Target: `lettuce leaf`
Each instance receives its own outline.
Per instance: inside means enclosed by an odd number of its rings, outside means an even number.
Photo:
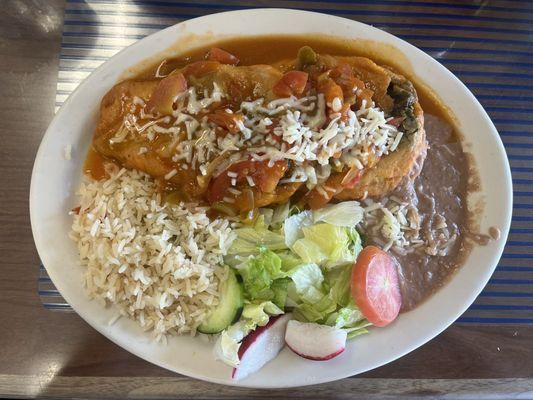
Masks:
[[[273,292],[272,302],[277,306],[282,309],[284,309],[286,305],[288,293],[288,286],[291,280],[287,279],[276,279],[272,284],[271,288]]]
[[[366,328],[372,325],[372,324],[365,319],[363,319],[358,322],[352,327],[348,328],[344,328],[347,333],[347,339],[351,339],[357,336],[368,333],[369,332]]]
[[[228,255],[238,255],[243,256],[254,255],[259,253],[260,248],[265,248],[271,250],[282,250],[287,249],[284,236],[268,229],[264,222],[264,218],[260,216],[253,227],[240,228],[235,230],[236,237],[228,251]]]
[[[363,209],[357,201],[347,201],[336,204],[330,204],[313,211],[313,220],[315,223],[320,222],[324,222],[341,227],[355,227],[363,219],[364,211]]]
[[[364,318],[361,312],[354,304],[350,306],[341,308],[330,316],[326,322],[327,325],[335,326],[337,328],[351,328],[357,325]]]
[[[278,251],[276,254],[280,257],[282,264],[282,270],[287,272],[295,268],[303,263],[302,259],[297,256],[296,254],[291,251],[286,250],[288,251]]]
[[[274,292],[271,287],[274,280],[285,277],[286,273],[282,269],[282,260],[276,253],[264,247],[259,249],[259,254],[251,258],[241,267],[236,270],[243,279],[245,294],[252,300],[256,299],[271,300],[274,296]]]
[[[331,298],[328,293],[322,296],[318,301],[312,303],[308,302],[304,302],[298,305],[294,310],[294,315],[296,319],[311,322],[324,323],[327,319],[330,314],[336,311],[337,305]]]
[[[361,249],[361,240],[356,230],[352,228],[341,227],[326,223],[320,223],[309,226],[305,226],[301,230],[304,236],[293,244],[292,249],[305,263],[315,263],[323,265],[327,268],[332,268],[336,266],[354,262]]]
[[[265,302],[246,304],[243,309],[242,313],[242,317],[250,321],[257,326],[263,326],[267,324],[271,315],[279,315],[284,313],[282,309],[277,306],[277,305],[270,301],[265,301]]]
[[[324,294],[322,288],[322,284],[324,280],[324,277],[321,270],[317,264],[312,263],[308,264],[305,264],[295,269],[290,275],[296,291],[301,299],[306,302],[313,303],[320,301]]]
[[[229,327],[220,334],[213,348],[213,352],[216,359],[220,360],[226,364],[236,368],[240,361],[238,355],[238,351],[240,347],[240,343],[247,334],[255,328],[255,324],[248,320],[242,319]]]
[[[285,242],[287,247],[291,247],[298,239],[303,237],[302,228],[313,224],[312,211],[304,211],[293,215],[285,220],[283,227],[283,231],[285,238]]]
[[[326,278],[327,284],[329,287],[331,297],[339,306],[344,307],[348,306],[352,302],[350,282],[351,282],[351,278],[352,264],[338,267],[327,271]]]

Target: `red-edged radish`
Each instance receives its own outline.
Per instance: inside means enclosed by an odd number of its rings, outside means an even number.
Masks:
[[[246,336],[242,342],[238,352],[240,362],[238,366],[233,369],[232,378],[236,380],[242,379],[259,370],[267,363],[276,357],[285,344],[285,333],[287,324],[291,318],[291,314],[285,314],[275,317],[271,317],[267,325],[257,328]]]
[[[312,323],[302,323],[292,319],[288,324],[285,336],[285,341],[289,348],[298,355],[307,359],[318,361],[325,361],[333,358],[342,353],[345,349],[347,334],[344,330],[329,326]]]

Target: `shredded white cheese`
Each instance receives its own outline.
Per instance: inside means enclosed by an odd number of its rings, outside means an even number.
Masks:
[[[205,176],[209,170],[209,163],[225,153],[238,154],[237,160],[249,159],[257,161],[267,161],[271,168],[277,160],[291,160],[290,175],[284,178],[280,183],[304,182],[309,189],[323,185],[331,173],[331,164],[338,169],[355,167],[363,170],[371,154],[381,156],[396,150],[404,134],[395,127],[388,124],[383,111],[373,104],[363,103],[358,111],[348,110],[346,120],[341,120],[342,102],[340,98],[333,99],[331,106],[333,113],[327,126],[326,107],[324,95],[282,98],[267,102],[262,98],[241,103],[239,111],[225,110],[228,115],[235,115],[234,124],[239,129],[237,133],[217,134],[218,126],[208,120],[205,114],[199,114],[228,96],[215,81],[212,90],[199,90],[193,86],[177,96],[172,114],[155,119],[144,112],[145,102],[137,97],[133,98],[132,112],[125,117],[122,126],[110,140],[111,144],[123,142],[131,134],[143,134],[152,142],[158,135],[173,135],[171,161],[197,169]],[[236,185],[236,173],[228,172],[232,186]],[[256,185],[251,178],[246,177],[249,186]],[[327,193],[327,188],[320,187],[319,192]],[[277,125],[272,128],[274,117]],[[138,154],[145,153],[142,147]],[[186,138],[182,137],[182,132],[186,132]]]

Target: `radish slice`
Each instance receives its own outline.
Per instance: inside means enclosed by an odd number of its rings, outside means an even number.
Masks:
[[[292,320],[288,323],[285,336],[285,340],[289,348],[298,355],[307,359],[318,361],[323,361],[331,359],[342,353],[345,349],[347,334],[344,330],[324,325],[313,323],[304,323]]]
[[[274,359],[284,346],[285,342],[284,338],[287,325],[292,316],[290,313],[271,318],[266,326],[256,328],[245,337],[239,349],[239,365],[233,369],[232,378],[236,380],[240,380],[261,369],[265,364]]]

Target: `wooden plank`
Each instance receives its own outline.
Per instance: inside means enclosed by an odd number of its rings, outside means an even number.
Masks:
[[[27,396],[43,398],[136,399],[230,399],[238,398],[255,399],[283,399],[287,398],[300,399],[374,399],[391,398],[398,399],[418,397],[446,399],[493,399],[505,397],[522,398],[533,398],[533,379],[518,378],[514,379],[486,379],[466,380],[428,379],[374,379],[368,378],[346,379],[338,382],[297,388],[276,390],[259,390],[218,385],[181,377],[170,378],[92,377],[62,377],[41,375],[24,377],[13,375],[0,375],[0,391],[8,396],[20,397]],[[21,392],[20,387],[25,387],[25,391]]]

